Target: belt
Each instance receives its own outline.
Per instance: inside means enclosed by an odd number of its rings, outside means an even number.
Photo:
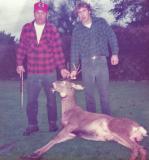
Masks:
[[[94,61],[98,59],[102,59],[101,58],[106,56],[101,55],[93,55],[91,56],[85,57],[81,60],[86,61],[86,60],[89,61]]]
[[[95,56],[92,56],[91,59],[93,60],[95,60],[99,57]]]

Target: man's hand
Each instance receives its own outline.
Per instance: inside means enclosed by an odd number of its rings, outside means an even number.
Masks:
[[[17,66],[16,70],[17,72],[20,76],[21,77],[23,73],[24,71],[25,73],[25,70],[23,66]]]
[[[119,61],[118,55],[112,55],[111,58],[111,63],[112,65],[116,65],[120,62]]]
[[[66,69],[61,69],[60,73],[61,73],[62,78],[65,78],[63,79],[68,78],[70,77],[70,72]]]

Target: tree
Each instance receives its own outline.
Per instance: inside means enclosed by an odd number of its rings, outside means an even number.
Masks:
[[[67,34],[71,34],[74,24],[75,20],[75,17],[72,11],[73,11],[73,9],[77,2],[77,0],[71,0],[67,1],[63,1],[62,4],[61,2],[57,8],[54,4],[54,1],[49,2],[49,14],[48,19],[51,21],[59,28],[60,32]]]
[[[3,31],[1,31],[0,34],[0,44],[1,44],[5,45],[3,44],[9,44],[13,45],[15,42],[15,37],[13,36],[10,35],[12,34],[8,34]]]
[[[14,38],[16,37],[12,36],[10,35],[12,34],[7,34],[4,32],[0,32],[0,78],[7,79],[7,78],[11,78],[15,76],[16,76],[16,70],[15,55],[16,47],[16,43]]]
[[[69,34],[71,33],[73,28],[73,24],[74,18],[72,12],[70,10],[69,6],[65,5],[67,4],[63,4],[59,7],[58,14],[58,28],[59,28],[61,29],[63,33],[67,33]]]
[[[149,24],[149,1],[147,0],[111,0],[114,2],[115,6],[115,8],[111,11],[114,13],[116,20],[121,20],[125,19],[129,17],[131,19],[130,23],[134,25],[142,25]]]

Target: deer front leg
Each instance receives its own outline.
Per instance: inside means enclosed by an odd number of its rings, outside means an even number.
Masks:
[[[30,155],[28,157],[31,159],[39,159],[39,157],[40,157],[50,149],[56,144],[72,139],[76,137],[76,135],[71,133],[69,129],[70,129],[68,126],[67,128],[63,128],[51,141],[42,147],[38,149]]]

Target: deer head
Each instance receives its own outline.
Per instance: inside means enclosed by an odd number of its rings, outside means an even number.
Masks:
[[[67,96],[74,95],[74,90],[83,90],[84,88],[82,85],[73,83],[73,82],[66,80],[62,80],[64,81],[57,81],[53,83],[54,90],[58,92],[59,93],[61,97],[66,97]]]

